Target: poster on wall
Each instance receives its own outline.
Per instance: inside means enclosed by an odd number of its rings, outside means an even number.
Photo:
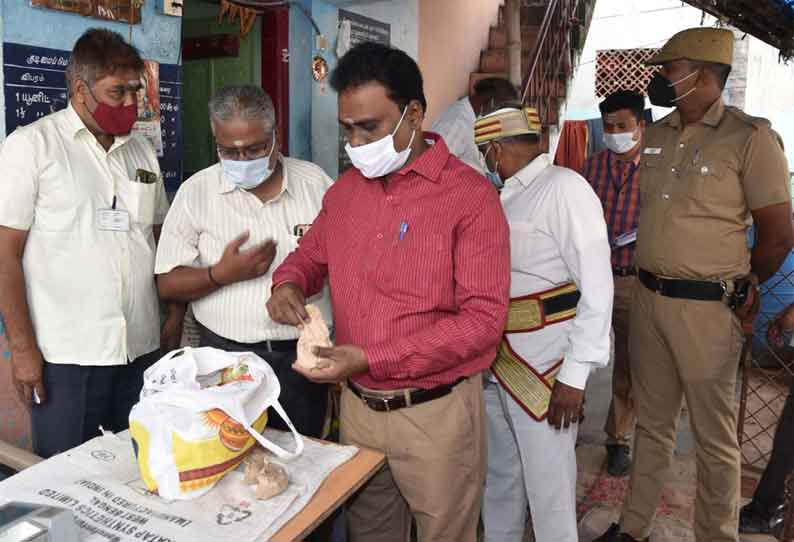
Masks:
[[[141,0],[30,0],[30,6],[37,8],[48,9],[78,14],[88,17],[128,23],[137,24],[141,22]]]
[[[349,21],[350,27],[350,47],[355,46],[356,44],[368,41],[378,43],[385,45],[390,45],[390,37],[391,29],[390,24],[381,22],[355,13],[340,9],[338,13],[340,24],[344,21]],[[350,160],[345,150],[346,141],[343,128],[339,127],[339,147],[338,151],[339,167],[339,173],[343,172],[349,168],[351,164]]]
[[[31,46],[6,42],[3,46],[3,61],[6,133],[10,134],[17,127],[29,124],[51,113],[66,107],[68,102],[65,78],[65,70],[68,63],[70,51]],[[181,92],[182,66],[145,61],[146,71],[144,76],[146,91],[139,96],[139,121],[136,125],[136,131],[150,141],[157,152],[167,192],[175,192],[182,180],[182,157]]]
[[[138,96],[138,119],[133,128],[133,132],[148,140],[157,153],[158,158],[162,158],[164,154],[161,124],[159,70],[159,63],[147,59],[144,63],[144,74],[142,78],[143,89]]]

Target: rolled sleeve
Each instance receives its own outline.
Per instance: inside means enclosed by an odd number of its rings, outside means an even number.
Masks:
[[[745,155],[744,168],[741,179],[746,199],[751,210],[756,210],[773,205],[790,201],[790,185],[788,164],[779,135],[769,127],[764,126],[757,128],[749,139]]]
[[[178,192],[170,209],[165,217],[156,256],[155,269],[155,274],[164,274],[180,266],[195,266],[198,262],[199,256],[198,241],[200,232],[191,212],[190,205],[189,185],[184,185]]]
[[[37,153],[35,147],[22,130],[18,130],[8,136],[0,151],[0,225],[11,228],[26,231],[30,229],[35,217],[35,208],[39,185],[38,168],[36,162]]]

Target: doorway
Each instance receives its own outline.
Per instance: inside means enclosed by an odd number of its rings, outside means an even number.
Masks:
[[[288,61],[289,17],[286,7],[264,9],[246,37],[241,37],[239,21],[218,23],[219,4],[208,0],[185,0],[183,11],[182,40],[184,79],[183,78],[184,179],[217,162],[217,157],[206,106],[210,98],[221,87],[233,84],[254,84],[262,86],[273,100],[282,144],[282,152],[287,153],[289,92]]]

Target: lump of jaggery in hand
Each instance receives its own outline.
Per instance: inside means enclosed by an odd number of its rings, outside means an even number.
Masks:
[[[307,369],[314,369],[329,363],[328,359],[320,358],[314,354],[314,348],[319,347],[328,347],[332,346],[328,327],[324,320],[320,310],[314,305],[310,304],[305,307],[311,321],[303,325],[297,346],[297,365]]]

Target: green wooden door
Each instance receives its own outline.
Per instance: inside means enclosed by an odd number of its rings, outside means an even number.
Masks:
[[[217,161],[214,142],[210,126],[207,107],[208,101],[217,89],[229,84],[261,84],[261,21],[258,19],[252,30],[245,38],[241,38],[239,56],[235,58],[217,58],[185,61],[183,91],[184,99],[183,116],[184,136],[184,169],[187,176],[207,167]],[[239,22],[218,24],[216,15],[183,19],[182,34],[184,38],[231,33],[240,34]]]

